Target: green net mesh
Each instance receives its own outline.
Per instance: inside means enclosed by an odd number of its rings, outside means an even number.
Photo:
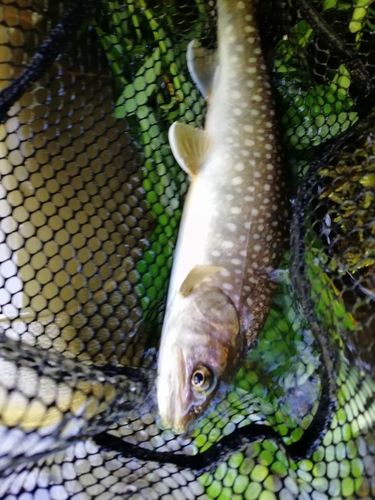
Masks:
[[[207,47],[216,47],[216,3],[205,0],[164,0],[92,1],[2,0],[0,11],[0,371],[0,497],[8,500],[160,499],[308,499],[375,498],[375,313],[375,122],[373,116],[375,57],[375,4],[369,0],[340,1],[259,0],[258,11],[264,50],[274,88],[292,210],[291,243],[284,257],[276,296],[262,333],[231,385],[224,389],[192,431],[182,436],[161,428],[155,398],[156,362],[169,276],[188,179],[171,154],[166,132],[175,120],[203,127],[206,105],[187,72],[186,47],[196,37]]]

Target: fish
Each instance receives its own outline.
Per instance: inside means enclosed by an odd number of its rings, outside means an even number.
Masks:
[[[202,48],[196,40],[190,41],[187,51],[187,65],[193,80],[209,103],[204,130],[179,122],[173,123],[168,132],[170,147],[177,162],[188,174],[191,181],[184,205],[174,257],[160,342],[156,386],[158,410],[163,427],[182,433],[186,432],[208,407],[221,386],[231,381],[249,349],[253,347],[269,311],[276,284],[272,274],[277,268],[285,247],[286,201],[272,90],[265,62],[256,20],[256,2],[252,0],[218,0],[217,52]]]

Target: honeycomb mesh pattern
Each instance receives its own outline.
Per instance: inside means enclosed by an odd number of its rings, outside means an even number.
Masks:
[[[232,384],[223,390],[192,432],[182,437],[160,427],[155,400],[155,366],[169,276],[188,179],[172,157],[167,136],[169,126],[177,120],[203,127],[206,105],[186,70],[186,45],[195,37],[205,46],[216,46],[216,4],[208,0],[104,0],[76,2],[36,0],[1,0],[0,19],[0,292],[0,497],[8,500],[165,499],[308,499],[375,498],[375,312],[375,194],[373,87],[375,72],[375,5],[369,0],[322,0],[264,0],[259,3],[259,20],[266,58],[272,78],[292,203],[291,244],[283,259],[277,292],[263,331]]]

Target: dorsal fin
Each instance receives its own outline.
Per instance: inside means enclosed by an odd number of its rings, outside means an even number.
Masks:
[[[189,44],[187,50],[187,65],[192,79],[199,90],[205,99],[209,97],[212,91],[214,84],[214,79],[216,71],[218,67],[218,59],[216,51],[208,50],[200,46],[199,42],[196,40],[192,40]]]
[[[212,276],[217,273],[224,270],[224,268],[219,266],[207,265],[197,265],[190,271],[181,285],[179,290],[180,294],[184,297],[188,296],[192,291],[204,281]]]
[[[169,129],[168,136],[171,149],[174,156],[180,167],[192,177],[196,176],[200,167],[204,160],[209,146],[207,135],[204,130],[195,128],[189,125],[177,122],[175,122]]]

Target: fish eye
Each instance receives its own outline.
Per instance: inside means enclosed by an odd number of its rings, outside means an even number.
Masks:
[[[199,365],[194,371],[192,375],[191,382],[194,389],[199,392],[204,392],[208,390],[212,387],[214,380],[214,376],[211,370],[207,366],[203,365]]]

